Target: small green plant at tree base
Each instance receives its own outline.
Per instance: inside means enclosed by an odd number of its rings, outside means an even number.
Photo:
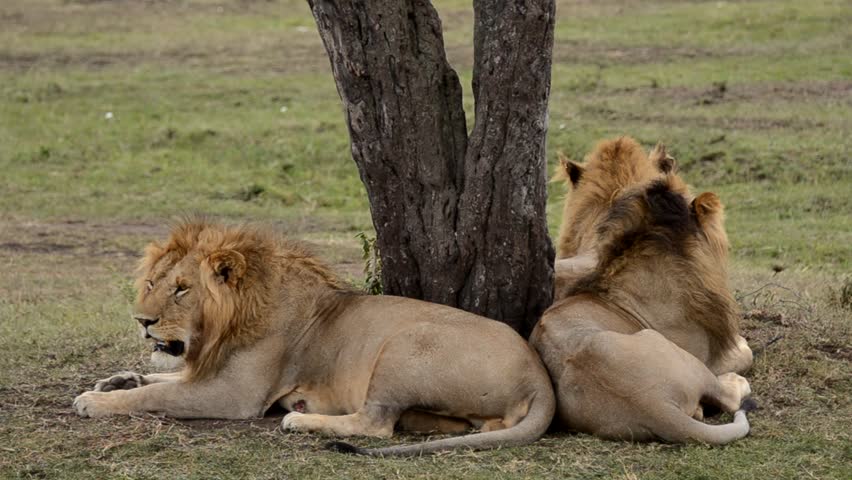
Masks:
[[[371,237],[360,231],[356,236],[361,242],[363,252],[362,257],[364,261],[364,277],[363,289],[368,293],[372,295],[379,295],[383,293],[381,281],[381,261],[375,237]]]

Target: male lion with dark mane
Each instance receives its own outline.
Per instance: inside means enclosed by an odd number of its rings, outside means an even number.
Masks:
[[[242,419],[262,416],[274,402],[291,411],[282,421],[283,429],[337,435],[392,436],[395,424],[418,430],[460,432],[473,425],[482,432],[420,444],[369,450],[338,444],[354,452],[373,455],[414,455],[462,447],[478,449],[532,443],[546,431],[554,415],[555,401],[549,377],[534,351],[508,326],[457,309],[406,298],[364,295],[345,286],[330,270],[298,245],[258,228],[225,226],[203,222],[188,222],[175,228],[167,243],[148,245],[140,269],[135,317],[154,349],[153,360],[182,358],[182,372],[147,375],[124,373],[98,382],[94,390],[78,396],[73,403],[78,415],[91,417],[152,411],[176,418]]]
[[[714,193],[703,193],[694,199],[677,173],[675,163],[660,144],[648,156],[633,139],[621,138],[600,143],[583,165],[562,161],[563,175],[574,189],[566,201],[556,266],[556,301],[537,325],[529,339],[548,368],[557,389],[557,418],[567,427],[606,438],[639,440],[660,439],[672,442],[696,441],[719,445],[745,436],[750,429],[741,401],[751,393],[748,382],[736,373],[749,369],[753,354],[738,332],[738,311],[727,285],[727,238],[724,230],[722,205]],[[703,422],[702,404],[710,404],[736,414],[731,425],[708,425]]]

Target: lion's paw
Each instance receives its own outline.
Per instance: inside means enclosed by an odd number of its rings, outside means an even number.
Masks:
[[[96,392],[108,392],[116,390],[127,390],[143,386],[143,380],[142,375],[132,372],[122,372],[106,379],[99,380],[95,385],[94,390]]]
[[[747,379],[735,373],[726,373],[718,377],[719,381],[724,385],[726,384],[732,386],[740,396],[740,398],[747,398],[752,392],[749,383]]]
[[[73,407],[78,415],[82,417],[89,417],[93,418],[107,416],[116,413],[111,407],[111,402],[108,393],[90,391],[82,394],[75,398],[73,402]]]
[[[303,420],[306,415],[302,413],[298,412],[289,412],[283,419],[281,425],[282,430],[289,431],[307,431],[306,426]]]

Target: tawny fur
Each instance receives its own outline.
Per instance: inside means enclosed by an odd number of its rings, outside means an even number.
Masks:
[[[737,333],[738,311],[727,285],[727,238],[724,231],[722,206],[715,194],[705,193],[694,199],[675,169],[675,162],[660,144],[648,156],[633,139],[621,138],[600,143],[582,166],[564,161],[562,167],[573,191],[566,201],[559,243],[560,257],[556,263],[556,302],[545,314],[530,338],[551,373],[557,391],[558,417],[565,426],[609,438],[725,443],[745,435],[749,428],[744,412],[729,426],[711,428],[694,419],[702,403],[710,403],[732,412],[750,391],[746,380],[736,374],[751,366],[751,351]]]
[[[558,261],[585,253],[597,259],[594,268],[571,276],[567,282],[557,274],[557,300],[574,293],[580,276],[583,289],[595,289],[604,301],[614,302],[625,292],[643,290],[648,297],[676,298],[677,316],[649,313],[645,327],[658,329],[665,337],[667,328],[693,332],[672,340],[707,364],[717,362],[738,343],[739,311],[727,282],[727,258],[728,242],[723,225],[723,207],[717,196],[708,192],[694,199],[686,184],[669,163],[667,171],[660,169],[660,162],[670,158],[660,144],[648,156],[637,142],[629,137],[600,142],[586,160],[581,178],[566,199],[558,244],[557,268],[570,262]],[[634,242],[625,251],[623,243],[660,234],[666,227],[654,224],[655,218],[649,213],[645,190],[653,182],[657,182],[683,198],[690,206],[691,221],[698,228],[694,235],[683,235],[671,240],[677,244],[654,242]],[[651,270],[659,281],[654,290],[638,284]],[[613,208],[618,206],[618,215],[613,217]]]
[[[83,417],[156,411],[177,418],[247,418],[259,416],[275,402],[292,411],[282,422],[286,430],[313,431],[339,436],[358,435],[390,436],[396,423],[419,430],[456,432],[470,426],[485,432],[416,445],[358,452],[379,455],[412,455],[461,447],[488,448],[529,443],[543,434],[553,417],[555,401],[548,374],[532,349],[509,327],[457,309],[404,298],[364,295],[350,289],[304,248],[262,228],[220,225],[195,219],[176,226],[167,242],[149,246],[140,265],[135,316],[158,346],[185,345],[183,371],[177,374],[140,375],[126,372],[97,383],[96,391],[85,393],[75,400],[75,408]],[[154,352],[157,359],[168,353]]]
[[[583,172],[577,184],[572,186],[575,194],[568,196],[563,207],[563,221],[560,229],[557,258],[573,257],[578,254],[581,246],[588,247],[595,237],[595,222],[606,211],[617,196],[627,187],[646,182],[660,175],[660,171],[647,156],[641,146],[631,138],[623,137],[613,141],[600,142],[586,158],[585,165],[578,165],[563,157],[557,178],[568,180],[571,185],[569,171],[573,168]],[[583,194],[577,195],[578,190]]]

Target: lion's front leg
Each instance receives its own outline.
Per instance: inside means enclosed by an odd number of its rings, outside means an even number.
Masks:
[[[579,281],[587,277],[596,267],[598,262],[597,255],[591,251],[583,254],[568,258],[555,260],[554,271],[555,299],[561,299],[569,296],[576,287]]]
[[[182,377],[182,372],[152,374],[148,375],[143,375],[132,372],[123,372],[101,380],[96,383],[93,391],[98,392],[108,392],[116,390],[128,390],[152,384],[179,381]]]
[[[204,383],[192,383],[183,381],[161,382],[127,390],[101,391],[86,392],[75,398],[73,405],[78,415],[85,417],[102,417],[112,415],[127,415],[135,413],[156,413],[175,418],[206,418],[241,419],[257,417],[264,413],[266,391],[258,385],[243,385],[215,379]]]

